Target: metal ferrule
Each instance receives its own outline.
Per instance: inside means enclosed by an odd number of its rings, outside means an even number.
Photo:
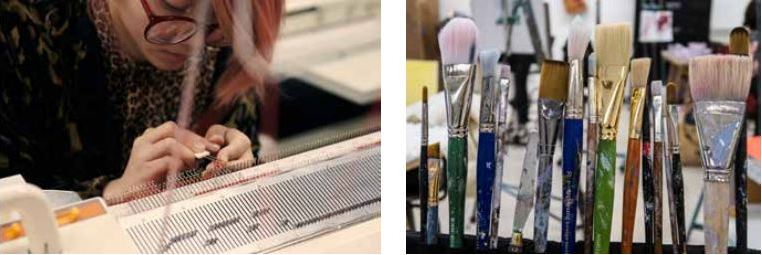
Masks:
[[[422,103],[422,108],[421,129],[421,145],[423,146],[427,146],[428,144],[428,103]]]
[[[441,159],[437,158],[431,158],[427,160],[428,166],[428,184],[429,182],[428,191],[428,206],[438,206],[438,193],[440,185],[441,171]]]
[[[479,132],[495,132],[497,106],[498,102],[499,86],[497,82],[497,77],[490,75],[486,76],[483,76],[482,80],[480,110],[480,115]]]
[[[559,100],[545,99],[541,98],[539,101],[539,134],[540,134],[538,146],[538,157],[543,156],[552,155],[559,121],[563,116],[564,102],[558,101]]]
[[[655,142],[663,142],[664,129],[662,120],[663,116],[663,96],[654,96],[652,100],[652,116],[654,121],[651,122],[653,126],[653,135],[654,133],[653,140]]]
[[[731,174],[731,169],[707,169],[705,172],[705,176],[704,180],[706,181],[713,182],[729,182]]]
[[[583,90],[583,76],[581,68],[580,61],[576,59],[569,61],[570,67],[568,91],[568,95],[566,105],[565,117],[568,119],[582,119],[584,115]]]
[[[508,123],[507,118],[508,108],[510,104],[509,101],[509,90],[510,80],[507,78],[500,78],[498,83],[499,85],[499,94],[497,116],[496,118],[498,123],[497,132],[498,145],[507,145],[509,132],[508,131]]]
[[[602,117],[600,124],[601,128],[601,139],[606,140],[615,140],[616,138],[619,117],[623,101],[625,83],[628,71],[628,66],[604,66],[598,68],[597,72],[598,84],[599,110],[600,117]]]
[[[702,161],[707,173],[706,180],[723,180],[724,171],[729,171],[733,156],[739,137],[740,128],[745,108],[745,103],[737,101],[699,101],[694,104],[694,114],[696,121],[700,144]]]
[[[666,129],[668,142],[672,153],[680,153],[680,149],[678,131],[678,105],[668,104],[667,107],[667,113]]]
[[[446,109],[448,128],[448,133],[450,137],[466,137],[467,133],[467,126],[473,88],[473,79],[476,65],[472,64],[455,64],[451,65],[443,65],[443,72]]]
[[[645,88],[634,88],[632,93],[631,102],[631,106],[629,128],[629,138],[634,139],[640,139],[642,126],[643,114],[645,102]]]
[[[588,106],[587,110],[589,123],[594,123],[592,124],[598,123],[598,105],[599,100],[597,90],[596,79],[592,76],[588,78]]]

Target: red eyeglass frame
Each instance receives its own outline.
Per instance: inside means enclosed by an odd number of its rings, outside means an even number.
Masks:
[[[149,23],[146,27],[144,31],[144,39],[150,43],[159,44],[175,44],[183,42],[190,38],[196,33],[197,29],[196,29],[185,38],[181,40],[174,43],[164,43],[153,41],[148,39],[148,33],[152,27],[162,22],[171,21],[180,21],[191,22],[198,26],[198,23],[192,18],[183,16],[171,15],[156,15],[151,9],[150,5],[145,0],[141,0],[142,6],[149,20]]]

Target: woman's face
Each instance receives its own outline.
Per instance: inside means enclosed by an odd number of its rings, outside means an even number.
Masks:
[[[121,20],[112,25],[124,27],[124,35],[119,39],[127,41],[121,43],[132,49],[127,52],[138,60],[146,60],[156,67],[163,70],[178,70],[182,68],[191,51],[191,43],[196,38],[191,38],[177,44],[157,44],[147,41],[144,34],[146,28],[149,24],[147,12],[139,0],[118,0],[109,2],[110,5],[115,5],[111,8],[112,16]],[[194,18],[194,9],[201,7],[193,3],[209,3],[205,1],[180,0],[145,0],[155,16],[164,16],[168,15]],[[217,21],[209,5],[211,16],[208,20],[210,30],[204,35],[196,32],[193,37],[204,36],[206,43],[214,45],[222,41],[223,33],[216,25]]]

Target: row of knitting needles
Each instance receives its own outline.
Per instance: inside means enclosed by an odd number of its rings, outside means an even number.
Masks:
[[[677,128],[679,99],[675,83],[663,87],[661,81],[651,82],[650,97],[647,88],[650,58],[630,59],[632,47],[632,32],[630,23],[597,25],[594,38],[594,53],[589,56],[588,120],[587,135],[586,191],[584,198],[584,252],[609,253],[615,181],[617,131],[627,77],[630,73],[632,92],[623,203],[622,253],[632,252],[632,235],[637,201],[638,177],[642,159],[647,239],[652,252],[661,253],[661,205],[662,169],[666,170],[673,249],[677,253],[686,253],[683,188]],[[446,170],[449,207],[449,248],[462,249],[467,165],[466,143],[468,115],[477,67],[481,74],[481,102],[477,159],[476,250],[497,250],[500,191],[504,159],[507,154],[504,137],[510,67],[498,63],[498,51],[482,51],[479,55],[480,65],[475,64],[477,29],[472,20],[458,17],[450,20],[438,34],[442,58],[448,133],[448,145]],[[581,62],[590,39],[590,31],[578,18],[573,24],[569,39],[569,62],[545,60],[541,67],[539,99],[539,134],[532,131],[524,161],[514,218],[510,252],[522,252],[522,230],[534,201],[534,252],[541,253],[546,251],[554,145],[558,132],[559,121],[563,117],[563,167],[562,253],[574,253],[577,197],[581,164],[584,111]],[[752,60],[740,50],[732,50],[735,55],[711,55],[691,59],[689,68],[690,82],[705,174],[704,183],[706,201],[704,207],[706,252],[727,253],[727,233],[731,163],[739,137],[751,76]],[[422,206],[421,223],[421,236],[428,245],[437,244],[437,195],[441,165],[437,147],[428,151],[426,88],[424,94],[420,177]],[[733,35],[744,32],[748,49],[748,32],[741,28],[734,30]],[[654,151],[650,151],[652,130]]]

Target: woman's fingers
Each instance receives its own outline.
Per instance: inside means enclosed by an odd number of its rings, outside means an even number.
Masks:
[[[175,137],[183,144],[192,149],[196,153],[205,151],[216,152],[220,149],[220,145],[213,143],[193,132],[189,130],[180,128],[176,130]]]
[[[220,146],[225,145],[225,136],[226,132],[229,128],[226,127],[222,125],[216,124],[210,127],[207,131],[205,137],[208,140],[213,143],[220,145]]]
[[[145,164],[146,168],[144,172],[146,179],[160,180],[164,176],[170,171],[175,171],[179,172],[185,167],[185,163],[180,159],[176,157],[168,156],[149,161]]]
[[[246,152],[251,153],[251,143],[248,137],[241,132],[235,129],[228,129],[225,134],[226,146],[221,149],[217,154],[217,158],[221,161],[226,162],[230,160],[236,160],[242,157]]]
[[[168,137],[152,145],[145,149],[142,156],[147,161],[156,159],[167,156],[172,156],[179,159],[183,162],[188,166],[192,166],[195,162],[195,153],[176,139],[172,137]]]
[[[157,142],[167,137],[171,137],[175,135],[175,132],[178,128],[176,124],[172,121],[168,121],[159,126],[155,128],[149,128],[139,137],[135,140],[135,144],[143,143],[148,144],[152,144]]]

